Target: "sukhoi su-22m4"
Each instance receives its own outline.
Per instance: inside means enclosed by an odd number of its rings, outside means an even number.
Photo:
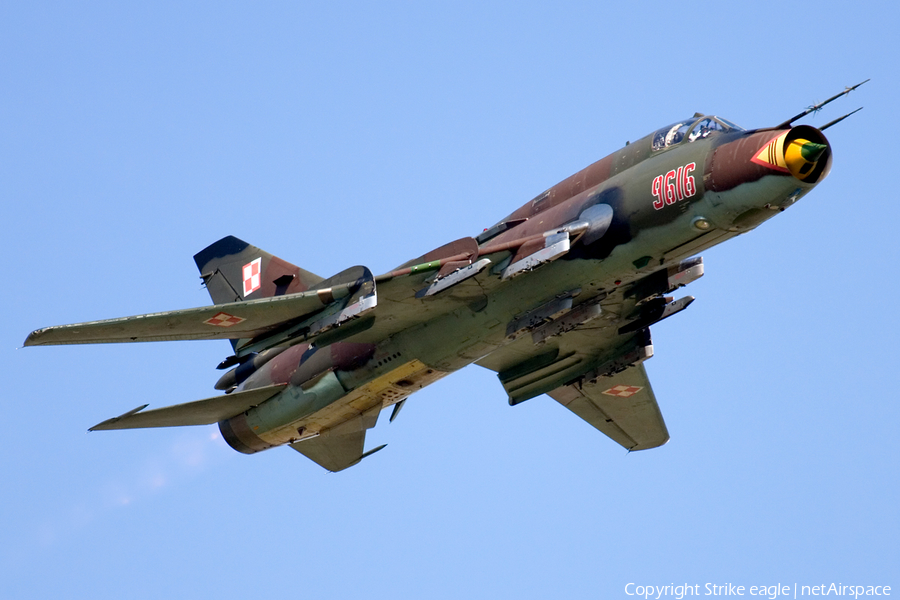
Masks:
[[[25,346],[66,344],[229,339],[233,351],[218,367],[225,371],[215,386],[223,395],[148,411],[144,405],[90,428],[100,430],[214,424],[231,447],[247,455],[286,444],[330,471],[342,471],[382,447],[365,452],[365,434],[386,407],[393,406],[392,421],[412,393],[473,362],[496,372],[512,406],[544,393],[628,450],[644,450],[662,445],[670,438],[642,362],[654,355],[649,326],[687,308],[694,298],[667,295],[704,274],[699,252],[750,230],[798,201],[829,174],[833,152],[822,131],[849,115],[817,128],[792,123],[856,88],[860,83],[774,127],[746,130],[715,116],[699,114],[651,133],[558,183],[477,236],[454,240],[377,277],[362,265],[325,279],[231,236],[219,240],[193,257],[215,305],[204,307],[38,329],[28,336]]]

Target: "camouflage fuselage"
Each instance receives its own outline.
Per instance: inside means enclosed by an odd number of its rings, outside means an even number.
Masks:
[[[490,267],[478,277],[452,288],[456,302],[432,302],[429,298],[402,300],[423,305],[414,320],[394,319],[376,323],[347,338],[321,347],[304,343],[289,347],[244,378],[238,391],[286,383],[284,391],[256,407],[219,424],[225,438],[237,450],[249,453],[313,436],[373,426],[379,411],[451,372],[477,362],[504,374],[517,366],[516,344],[522,345],[521,357],[527,357],[533,341],[509,333],[511,322],[564,294],[576,298],[578,304],[598,301],[603,310],[593,335],[609,338],[609,358],[616,355],[621,328],[636,306],[627,301],[628,290],[651,274],[673,266],[703,250],[753,228],[800,198],[826,176],[831,162],[830,148],[802,178],[783,165],[784,147],[796,138],[828,145],[820,131],[802,125],[789,129],[750,132],[734,129],[654,149],[659,132],[628,145],[557,184],[501,221],[490,237],[478,236],[480,251],[494,258]],[[611,208],[612,219],[595,233],[576,238],[568,252],[534,270],[500,281],[503,269],[541,246],[537,241],[517,248],[516,243],[590,218],[601,204]],[[552,359],[560,368],[542,386],[559,385],[578,377],[588,366],[575,350],[557,342]],[[421,285],[426,287],[434,274],[422,271]],[[378,285],[389,285],[392,275],[377,277]],[[490,358],[497,349],[509,347],[502,358]],[[490,254],[491,247],[511,249]],[[393,301],[379,297],[379,305]]]

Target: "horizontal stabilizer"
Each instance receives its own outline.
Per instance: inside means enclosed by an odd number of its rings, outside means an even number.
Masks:
[[[236,392],[196,401],[146,411],[142,411],[146,406],[130,411],[121,416],[107,420],[89,429],[89,431],[200,425],[211,424],[232,417],[260,404],[278,393],[284,388],[285,383],[241,392]]]
[[[376,452],[385,446],[381,446],[368,452],[364,452],[365,431],[357,431],[341,435],[324,435],[310,439],[290,444],[292,448],[331,472],[338,472],[356,464],[367,456]]]

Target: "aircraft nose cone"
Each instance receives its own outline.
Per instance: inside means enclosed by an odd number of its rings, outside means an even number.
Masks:
[[[808,175],[827,149],[827,144],[813,142],[803,138],[797,138],[790,141],[784,149],[784,160],[790,172],[800,179]]]
[[[784,181],[784,185],[794,190],[798,181],[808,185],[815,185],[826,177],[830,169],[832,154],[830,145],[822,132],[805,124],[786,130],[779,131],[765,130],[748,133],[715,148],[704,177],[704,185],[707,190],[720,193],[772,176],[792,176]]]
[[[810,162],[816,162],[821,156],[827,148],[827,144],[821,144],[812,142],[808,142],[803,144],[800,150],[802,157]]]

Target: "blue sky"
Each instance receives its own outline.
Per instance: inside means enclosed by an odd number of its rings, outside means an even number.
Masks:
[[[5,386],[5,458],[0,465],[0,578],[3,597],[178,598],[264,597],[471,598],[625,598],[626,583],[847,584],[899,586],[897,339],[897,170],[894,166],[899,9],[891,3],[552,3],[149,3],[32,3],[0,5],[0,194],[8,239],[0,350]],[[747,128],[773,125],[869,76],[873,81],[805,121],[820,125],[863,104],[866,109],[827,132],[835,153],[832,175],[799,204],[751,233],[704,253],[707,274],[686,291],[698,299],[689,310],[653,328],[656,356],[646,365],[672,438],[664,448],[630,455],[546,397],[511,408],[494,373],[473,366],[413,396],[394,424],[384,418],[368,439],[389,448],[344,473],[331,474],[287,448],[246,457],[229,449],[213,427],[85,434],[88,426],[144,403],[158,406],[209,397],[228,345],[216,342],[16,349],[36,327],[207,304],[191,255],[224,235],[233,234],[325,277],[358,263],[380,273],[449,240],[478,233],[542,190],[626,143],[696,111],[719,114]]]

